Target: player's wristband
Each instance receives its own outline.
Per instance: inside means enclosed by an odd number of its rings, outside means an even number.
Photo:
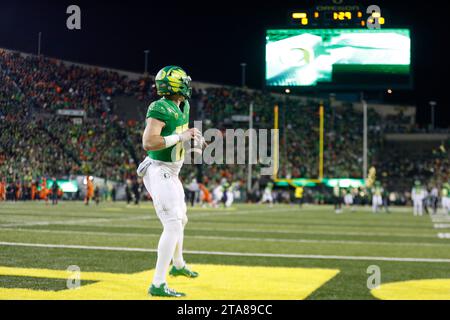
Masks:
[[[174,134],[169,136],[163,137],[165,141],[165,148],[168,148],[176,144],[181,140],[179,135],[178,134]]]

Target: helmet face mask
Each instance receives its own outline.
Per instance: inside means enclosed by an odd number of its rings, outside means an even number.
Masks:
[[[161,96],[169,96],[177,94],[181,95],[188,99],[191,97],[192,92],[192,88],[190,87],[191,79],[183,69],[177,66],[166,66],[158,72],[155,78],[156,86],[157,90],[157,94]]]

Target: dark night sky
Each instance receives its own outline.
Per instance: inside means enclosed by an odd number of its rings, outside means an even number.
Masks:
[[[195,80],[234,85],[240,84],[240,63],[245,61],[247,65],[247,83],[249,87],[258,88],[262,87],[264,55],[264,29],[273,26],[287,26],[287,11],[304,8],[319,1],[284,1],[280,0],[259,2],[237,1],[181,1],[177,0],[141,1],[134,0],[120,1],[37,0],[33,1],[14,1],[2,0],[0,4],[0,47],[36,53],[38,32],[43,31],[43,54],[74,61],[137,71],[143,71],[143,50],[150,49],[150,73],[155,73],[162,65],[175,64],[185,67]],[[439,126],[449,126],[450,112],[447,84],[450,71],[449,56],[445,49],[449,36],[445,22],[447,13],[436,1],[431,0],[412,5],[410,1],[375,0],[357,2],[365,5],[378,4],[386,14],[387,18],[397,26],[411,26],[413,35],[413,60],[415,87],[413,92],[396,92],[390,97],[391,101],[415,101],[419,107],[418,121],[425,124],[430,117],[427,105],[428,100],[437,100],[437,121]],[[69,31],[66,27],[66,7],[71,4],[80,5],[82,12],[82,31]]]

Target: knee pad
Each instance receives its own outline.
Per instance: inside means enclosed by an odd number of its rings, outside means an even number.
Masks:
[[[177,204],[171,203],[161,204],[156,202],[154,205],[156,213],[163,225],[165,224],[165,222],[173,221],[177,220],[182,221],[185,219],[187,224],[186,210],[187,212],[185,203],[181,204]]]
[[[163,226],[164,228],[164,232],[169,232],[167,233],[173,234],[177,236],[181,233],[183,229],[181,220],[177,220],[171,220],[164,222]]]

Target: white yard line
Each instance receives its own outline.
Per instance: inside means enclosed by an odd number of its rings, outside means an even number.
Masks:
[[[435,223],[446,223],[450,222],[450,217],[443,217],[441,218],[432,218],[432,221]]]
[[[17,222],[2,224],[0,224],[0,228],[3,227],[40,226],[53,225],[63,225],[90,224],[93,226],[105,226],[102,224],[94,224],[104,222],[106,223],[118,221],[149,220],[157,220],[157,216],[153,211],[147,215],[141,215],[137,217],[115,217],[95,218],[75,219],[55,221],[53,220],[49,220],[30,222]],[[195,211],[188,212],[188,216],[194,220],[198,217],[205,217],[228,216],[255,214],[271,214],[275,215],[280,213],[293,212],[303,213],[296,207],[292,207],[280,209],[276,207],[271,208],[264,208],[267,210],[263,212],[259,210],[229,210],[223,209],[219,210],[206,208],[201,211]],[[324,223],[331,228],[336,227],[345,227],[347,224],[328,224]],[[405,226],[414,228],[416,225],[412,225],[399,223],[400,224],[389,224],[389,226]],[[308,216],[305,222],[319,223],[323,223],[323,220],[311,220]],[[391,235],[387,233],[383,234],[379,233],[380,236]],[[369,233],[360,233],[361,236]],[[353,228],[358,228],[358,226],[353,226]],[[269,232],[279,232],[270,230]],[[316,208],[314,206],[308,209]],[[65,217],[60,215],[57,217]],[[357,233],[353,233],[354,235],[358,235]],[[353,234],[349,233],[347,234],[351,235]],[[410,234],[412,236],[416,236],[411,234]]]
[[[450,224],[435,223],[438,222],[448,222],[450,221],[450,217],[447,217],[449,216],[438,214],[440,215],[430,215],[430,218],[433,223],[434,230],[435,229],[445,229],[450,228]],[[438,233],[437,236],[440,239],[450,239],[450,233]]]
[[[440,263],[450,263],[450,259],[428,258],[410,258],[366,256],[346,256],[324,255],[313,255],[291,254],[254,253],[233,252],[211,251],[205,251],[187,250],[184,252],[188,254],[207,255],[232,256],[261,257],[286,258],[297,259],[313,259],[336,260],[350,260],[373,261],[383,261],[406,262],[417,262]],[[47,244],[27,243],[5,242],[0,242],[0,246],[26,247],[43,248],[54,248],[71,249],[92,250],[117,251],[130,252],[157,252],[156,249],[122,247],[97,246],[77,245]]]
[[[202,212],[197,214],[193,212],[189,212],[189,208],[187,213],[188,217],[192,217],[197,218],[195,217],[215,216],[230,215],[228,216],[241,215],[245,215],[253,213],[258,214],[275,214],[287,212],[292,212],[299,211],[298,208],[291,208],[281,209],[279,210],[275,208],[270,208],[272,209],[262,212],[258,210],[230,210],[228,211],[224,210],[218,211],[214,211],[214,209],[210,209],[213,211]]]
[[[305,239],[268,238],[242,237],[214,236],[194,235],[185,235],[185,238],[192,239],[220,240],[231,241],[241,241],[264,242],[280,242],[289,243],[334,244],[370,245],[395,245],[407,246],[442,247],[450,246],[450,243],[432,243],[410,242],[367,241],[345,240],[327,240]],[[0,230],[13,231],[17,231],[31,233],[69,234],[90,235],[114,237],[134,237],[155,238],[159,238],[160,234],[128,233],[115,232],[89,231],[65,230],[37,229],[5,228],[0,227]],[[444,236],[440,238],[445,238]]]
[[[356,236],[379,236],[384,237],[388,236],[401,237],[415,237],[428,238],[432,238],[435,236],[429,235],[405,234],[406,233],[401,234],[387,233],[379,232],[381,233],[373,232],[337,232],[333,231],[329,232],[327,231],[305,230],[287,230],[263,229],[241,228],[219,228],[221,229],[214,228],[210,228],[186,227],[190,230],[207,231],[215,231],[219,232],[221,231],[238,232],[259,233],[268,234],[266,233],[285,234],[303,234],[326,235],[333,235]]]
[[[19,222],[3,224],[0,224],[0,227],[12,227],[48,225],[71,225],[79,223],[83,224],[88,223],[122,221],[145,220],[157,220],[156,214],[151,214],[147,215],[142,215],[135,217],[118,217],[92,218],[78,219],[62,220],[58,221],[50,220],[26,222]],[[191,213],[189,216],[193,218],[198,217],[212,216],[231,215],[243,215],[253,213],[258,213],[258,211],[256,210],[234,211],[230,210],[231,211],[210,211],[197,213]],[[293,211],[296,209],[282,209],[275,212],[286,212]],[[59,217],[63,217],[63,215],[59,215]]]
[[[218,228],[198,227],[190,227],[189,225],[188,229],[192,231],[214,231],[221,232],[219,231],[237,232],[258,233],[265,234],[269,233],[282,234],[305,234],[324,235],[328,235],[332,236],[336,235],[351,236],[366,236],[385,237],[387,236],[400,237],[431,238],[435,238],[435,234],[431,234],[401,233],[402,234],[396,233],[374,232],[340,232],[330,231],[302,230],[285,230],[265,229],[243,228],[224,228],[216,229]],[[103,227],[106,225],[100,224],[90,224],[90,226],[97,227]],[[76,223],[72,224],[76,226]],[[2,227],[0,224],[0,228]]]
[[[126,217],[96,218],[76,219],[64,220],[56,221],[52,220],[25,222],[17,222],[4,224],[0,224],[0,228],[17,227],[31,226],[54,225],[69,225],[89,223],[108,222],[122,221],[145,220],[157,220],[156,214],[151,214],[142,216],[134,217]],[[189,217],[193,218],[200,217],[212,216],[233,215],[244,215],[254,213],[260,213],[256,210],[234,211],[216,211],[202,212],[197,214],[193,213],[189,214]],[[285,209],[276,211],[276,213],[281,212],[286,212],[295,211],[295,209]]]
[[[429,238],[434,238],[436,235],[431,235],[412,233],[402,233],[396,234],[384,232],[344,232],[305,230],[287,230],[240,228],[222,228],[218,229],[210,228],[189,228],[190,230],[223,231],[257,233],[293,234],[305,234],[328,235],[361,236],[370,236],[383,237],[387,236],[402,237]],[[157,220],[156,214],[141,215],[132,217],[121,217],[76,219],[56,221],[52,220],[29,222],[20,222],[0,224],[0,228],[35,226],[62,225],[81,225],[88,224],[91,226],[100,226],[104,227],[106,223],[121,221]],[[213,210],[200,213],[191,212],[188,217],[195,219],[196,217],[215,216],[225,216],[242,215],[261,212],[257,210],[227,211],[224,210],[218,211]],[[265,213],[276,214],[280,212],[292,212],[299,209],[294,207],[292,208],[285,208],[280,210],[276,208],[263,212]],[[329,228],[339,227],[340,225],[332,224]]]
[[[16,223],[0,224],[0,228],[17,227],[29,226],[52,225],[72,225],[88,223],[108,222],[115,221],[122,221],[145,220],[149,220],[156,219],[156,217],[146,216],[140,216],[136,217],[131,217],[99,218],[77,219],[66,220],[54,221],[55,220],[40,221]]]
[[[450,224],[434,224],[434,228],[437,229],[445,229],[450,228]]]

